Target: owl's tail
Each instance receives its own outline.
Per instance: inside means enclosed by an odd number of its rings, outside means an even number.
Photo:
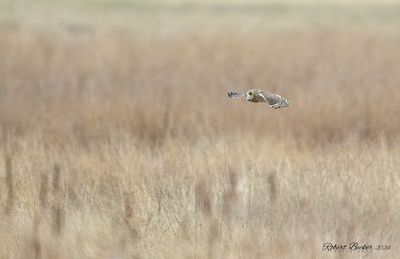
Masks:
[[[290,103],[289,102],[286,98],[281,97],[278,103],[271,105],[270,106],[271,108],[276,109],[284,108],[286,107],[290,107]]]
[[[290,103],[289,102],[286,98],[282,98],[281,103],[282,107],[290,107]]]

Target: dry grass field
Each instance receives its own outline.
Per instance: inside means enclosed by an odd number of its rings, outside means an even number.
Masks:
[[[270,23],[273,18],[254,17],[250,14],[196,14],[189,16],[171,13],[124,16],[124,20],[67,23],[33,19],[29,23],[18,16],[0,21],[0,258],[395,258],[399,254],[400,234],[400,26],[396,21],[384,25],[370,21],[318,23],[312,20],[292,24]],[[291,101],[291,109],[273,110],[263,105],[227,99],[226,91],[243,90],[251,87],[260,88],[281,94]],[[326,242],[345,244],[391,245],[389,250],[350,251],[334,252],[321,250]]]

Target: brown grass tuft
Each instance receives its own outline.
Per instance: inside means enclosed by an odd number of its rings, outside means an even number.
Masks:
[[[268,176],[268,180],[269,194],[270,199],[272,204],[274,204],[276,201],[278,193],[277,194],[278,190],[276,177],[276,173],[275,172],[271,172]]]
[[[135,240],[139,238],[139,234],[135,227],[134,218],[134,212],[133,208],[134,204],[134,194],[133,192],[131,193],[125,193],[124,198],[124,214],[123,218],[126,225],[129,231],[131,239]]]
[[[65,224],[66,216],[64,205],[64,196],[62,192],[61,191],[61,170],[58,164],[56,163],[53,168],[54,168],[53,177],[53,191],[52,198],[53,196],[52,213],[52,222],[53,220],[52,226],[53,232],[58,235],[61,235],[64,224]]]
[[[53,186],[52,184],[53,190],[53,194],[57,196],[59,196],[61,191],[61,171],[60,166],[56,163],[55,162],[53,169],[54,169],[53,174],[53,182],[52,180]]]
[[[48,178],[46,174],[42,174],[41,177],[41,181],[40,190],[39,194],[40,206],[42,210],[46,209],[48,205],[48,194],[49,190],[48,182]]]
[[[32,255],[34,259],[38,259],[42,258],[42,246],[39,235],[40,217],[41,216],[36,215],[33,221],[32,242]]]
[[[5,182],[6,180],[7,194],[7,198],[5,208],[5,212],[8,216],[11,213],[15,203],[15,199],[14,182],[13,175],[12,160],[11,156],[7,153],[6,153],[4,158],[5,162],[5,173],[6,177]]]
[[[198,183],[196,184],[195,189],[195,198],[196,196],[195,207],[197,211],[199,211],[208,217],[210,217],[211,216],[213,211],[212,210],[211,191],[210,187],[204,179],[200,179]]]

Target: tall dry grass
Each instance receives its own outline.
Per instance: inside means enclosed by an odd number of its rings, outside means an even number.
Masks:
[[[0,33],[0,141],[4,160],[0,162],[1,196],[0,251],[3,258],[293,258],[334,258],[339,254],[321,251],[324,242],[351,242],[392,245],[391,251],[373,251],[373,258],[395,258],[397,245],[400,241],[398,193],[400,161],[399,153],[400,111],[399,75],[400,67],[400,36],[396,27],[349,27],[319,26],[277,27],[260,24],[213,23],[203,20],[182,25],[170,23],[147,26],[135,26],[64,28],[31,28],[23,26],[2,26]],[[226,98],[227,90],[243,90],[250,87],[261,88],[284,95],[291,101],[291,109],[273,111],[264,106]],[[338,256],[355,256],[347,252]],[[366,255],[359,251],[356,256]]]

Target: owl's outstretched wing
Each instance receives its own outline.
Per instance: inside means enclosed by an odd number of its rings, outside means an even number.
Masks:
[[[245,97],[245,94],[243,93],[238,93],[230,91],[229,93],[228,91],[228,97],[234,99],[240,97]]]
[[[263,92],[263,93],[258,94],[265,100],[265,102],[268,104],[270,108],[277,109],[287,107],[289,107],[289,103],[287,99],[281,96],[276,94],[272,94]]]

